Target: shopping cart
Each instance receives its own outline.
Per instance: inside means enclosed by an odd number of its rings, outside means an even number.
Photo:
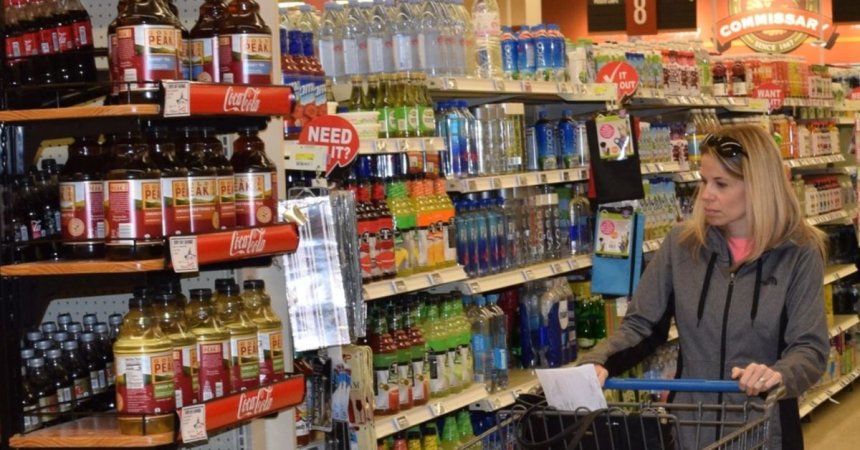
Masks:
[[[747,450],[768,448],[770,419],[778,400],[785,392],[781,386],[767,393],[766,398],[748,398],[740,403],[723,402],[719,403],[669,403],[645,401],[637,402],[610,402],[605,410],[589,411],[584,408],[576,411],[559,411],[549,406],[543,397],[534,395],[523,395],[513,408],[497,412],[497,425],[461,448],[491,450],[574,450],[624,450],[699,449],[706,450],[729,449]],[[737,381],[610,379],[603,385],[606,390],[637,391],[661,391],[735,394],[740,393]]]

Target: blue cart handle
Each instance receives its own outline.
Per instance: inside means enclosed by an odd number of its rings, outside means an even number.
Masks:
[[[734,393],[742,392],[737,381],[725,380],[683,379],[674,379],[670,380],[658,379],[633,379],[612,378],[605,380],[604,389],[617,390],[637,390],[660,391],[695,392]]]

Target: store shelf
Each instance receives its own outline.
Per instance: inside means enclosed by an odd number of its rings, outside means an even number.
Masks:
[[[88,260],[84,261],[48,261],[16,264],[0,266],[0,276],[8,277],[19,276],[41,276],[64,275],[97,274],[127,273],[165,270],[165,261],[161,259],[152,259],[151,260],[125,261]]]
[[[849,213],[843,209],[816,216],[808,217],[806,219],[807,223],[814,226],[823,224],[847,218]]]
[[[845,315],[833,315],[833,325],[829,327],[829,336],[832,338],[842,334],[856,325],[860,322],[860,317],[856,314],[849,314]]]
[[[828,266],[825,268],[824,281],[824,285],[833,283],[858,271],[856,265],[852,264],[845,264],[843,265],[838,265]]]
[[[827,108],[832,108],[835,106],[833,98],[825,99],[798,98],[794,97],[787,97],[784,101],[784,107],[804,107]]]
[[[482,384],[474,384],[458,393],[447,396],[441,399],[433,399],[429,404],[415,407],[390,416],[375,417],[374,424],[377,438],[383,438],[405,429],[434,419],[440,416],[468,406],[485,398],[487,394],[486,387]]]
[[[578,168],[522,173],[458,179],[448,179],[446,189],[450,192],[459,192],[463,193],[478,192],[500,189],[572,182],[586,181],[588,177],[588,169],[584,167]]]
[[[691,182],[695,182],[701,180],[701,175],[699,171],[686,171],[677,173],[673,177],[674,182],[684,182],[682,183]]]
[[[674,162],[650,163],[642,163],[640,168],[642,175],[648,175],[670,173],[674,173],[681,172],[682,169],[679,163],[672,161]]]
[[[477,278],[473,278],[461,283],[461,291],[471,295],[498,290],[507,287],[519,285],[530,281],[543,279],[592,266],[591,255],[581,255],[533,265],[497,274]]]
[[[11,436],[9,443],[10,447],[15,448],[116,448],[153,447],[174,444],[174,432],[170,432],[140,436],[135,436],[120,434],[116,415],[102,415],[100,416],[89,416],[73,421],[38,430],[27,434]]]
[[[663,242],[664,238],[659,238],[655,239],[648,240],[643,242],[643,252],[647,253],[655,251],[659,249]]]
[[[468,277],[461,266],[454,266],[433,271],[420,273],[409,276],[369,283],[363,286],[363,296],[365,301],[369,301],[387,297],[421,290],[468,279]]]
[[[159,105],[151,104],[132,104],[130,105],[100,106],[89,106],[20,110],[0,111],[0,122],[23,122],[53,120],[97,118],[127,116],[156,116],[160,114],[161,110]]]
[[[837,124],[840,125],[845,125],[852,126],[856,123],[855,118],[849,117],[839,117],[837,120]]]
[[[508,388],[486,395],[486,397],[474,402],[470,406],[470,410],[479,411],[492,412],[514,404],[518,396],[523,393],[528,393],[540,385],[534,369],[513,369],[509,371],[508,380]]]
[[[834,155],[829,155],[825,156],[811,157],[787,160],[783,161],[785,165],[791,168],[796,168],[820,165],[833,163],[844,162],[846,158],[841,154]]]
[[[445,151],[445,143],[442,138],[434,137],[417,137],[415,138],[392,138],[364,139],[360,140],[359,149],[359,154],[375,154],[398,153],[413,151]]]
[[[655,108],[666,107],[700,107],[723,108],[733,112],[767,113],[768,105],[766,100],[744,97],[716,97],[709,95],[668,95],[664,90],[640,87],[633,99],[631,100],[631,104],[638,107],[651,107]]]
[[[858,368],[843,376],[836,381],[824,387],[816,389],[806,395],[799,407],[800,417],[802,418],[808,415],[817,407],[828,400],[834,395],[849,385],[860,376],[860,368]]]
[[[833,105],[832,110],[839,112],[860,112],[860,100],[855,100],[845,99],[840,102]]]
[[[436,92],[451,94],[480,94],[496,96],[505,95],[513,95],[543,97],[557,97],[565,101],[588,102],[610,102],[616,100],[616,87],[611,84],[588,84],[584,85],[564,82],[520,80],[494,80],[459,77],[434,77],[428,79],[430,89]]]

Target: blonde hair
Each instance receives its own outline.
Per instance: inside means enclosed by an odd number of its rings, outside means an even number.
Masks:
[[[802,246],[810,245],[817,249],[824,259],[827,252],[823,232],[807,223],[784,169],[780,153],[775,141],[762,127],[755,125],[737,125],[722,127],[717,136],[733,138],[740,144],[747,156],[724,157],[714,146],[701,145],[701,155],[710,155],[732,176],[743,181],[746,194],[746,216],[749,226],[752,249],[742,261],[734,261],[733,270],[745,262],[756,260],[766,251],[788,241]],[[684,224],[680,236],[680,241],[690,246],[696,255],[705,244],[708,225],[705,215],[703,202],[699,200],[702,193],[701,187],[697,192],[692,215]]]

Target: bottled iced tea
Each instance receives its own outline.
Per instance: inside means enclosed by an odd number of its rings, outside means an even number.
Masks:
[[[200,140],[206,164],[215,169],[217,190],[216,201],[216,211],[213,217],[213,223],[216,229],[226,230],[236,227],[236,211],[234,186],[235,180],[233,167],[225,155],[223,145],[216,135],[216,129],[212,127],[202,127]]]
[[[276,167],[266,155],[264,142],[260,139],[256,126],[239,129],[239,138],[234,141],[231,161],[235,176],[236,225],[248,227],[273,224],[276,220],[278,195]]]
[[[228,284],[219,288],[219,298],[216,307],[220,319],[224,327],[230,332],[230,352],[232,357],[231,372],[231,386],[233,392],[254,388],[260,385],[260,363],[258,341],[258,327],[248,316],[244,310],[244,306],[237,284]]]
[[[218,37],[218,25],[225,15],[226,7],[222,0],[205,0],[200,7],[198,21],[190,32],[190,50],[191,80],[205,82],[220,82],[220,55]]]
[[[199,387],[197,376],[197,348],[195,335],[189,331],[185,322],[183,310],[178,303],[176,296],[172,293],[161,293],[156,295],[154,308],[158,323],[161,329],[170,340],[173,348],[174,385],[176,393],[176,407],[180,408],[197,402],[197,394]]]
[[[273,58],[271,30],[265,23],[259,13],[259,5],[253,0],[231,0],[227,7],[227,13],[219,25],[218,31],[219,37],[220,69],[222,82],[232,84],[272,84],[272,62]]]
[[[192,333],[196,336],[197,344],[198,372],[199,386],[198,401],[205,401],[223,396],[231,392],[230,377],[232,363],[230,349],[230,333],[222,324],[212,304],[212,291],[208,289],[191,289],[187,309],[190,313],[187,319]]]
[[[103,258],[105,250],[103,240],[105,236],[103,149],[95,136],[76,137],[74,142],[68,148],[68,159],[60,174],[59,192],[60,196],[61,224],[63,238],[63,256],[69,259],[86,259]]]
[[[266,384],[283,379],[284,374],[283,329],[282,321],[271,307],[271,300],[265,289],[264,280],[244,280],[244,290],[242,297],[248,317],[257,325],[258,329],[260,372],[260,384]]]
[[[207,163],[199,133],[197,128],[184,127],[180,132],[179,144],[177,148],[177,155],[183,166],[187,168],[187,178],[189,189],[190,231],[195,234],[208,232],[218,229],[218,220],[215,215],[216,209],[217,183],[215,168]]]
[[[154,164],[161,171],[161,189],[163,222],[162,231],[164,236],[186,235],[191,232],[189,205],[190,199],[188,180],[188,171],[184,166],[177,155],[175,146],[166,127],[151,127],[148,131],[148,138],[149,154]]]

